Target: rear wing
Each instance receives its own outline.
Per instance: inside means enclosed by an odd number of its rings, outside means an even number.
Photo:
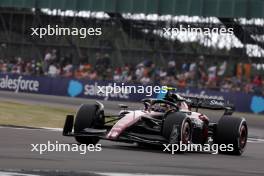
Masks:
[[[189,107],[198,109],[199,108],[205,109],[218,110],[225,110],[225,114],[228,115],[233,113],[235,109],[234,105],[227,102],[221,99],[206,98],[202,97],[183,96],[182,96],[185,100]]]

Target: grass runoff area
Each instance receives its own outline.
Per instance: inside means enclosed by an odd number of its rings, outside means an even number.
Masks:
[[[67,114],[75,114],[76,108],[72,107],[68,107],[51,105],[41,104],[27,103],[8,100],[0,100],[0,125],[22,126],[31,127],[44,127],[59,128],[63,128],[64,122]],[[252,121],[252,118],[256,119],[260,119],[261,115],[246,113],[234,112],[234,116],[242,117],[246,117]],[[211,117],[212,116],[222,117],[221,116],[223,112],[203,110],[199,111]]]
[[[75,114],[75,110],[74,108],[70,108],[53,106],[34,104],[29,104],[17,102],[9,101],[1,101],[0,99],[0,125],[13,125],[17,126],[38,127],[49,127],[62,128],[64,124],[65,118],[67,114]]]

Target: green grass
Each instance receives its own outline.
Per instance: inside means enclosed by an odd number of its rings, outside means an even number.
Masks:
[[[0,125],[16,125],[20,126],[37,127],[53,127],[62,128],[64,123],[65,118],[67,114],[74,114],[75,110],[72,108],[68,108],[52,106],[41,105],[31,104],[24,104],[16,102],[6,101],[0,101]]]
[[[63,127],[65,118],[67,114],[75,114],[76,109],[74,108],[50,105],[44,105],[15,102],[16,101],[6,101],[0,100],[0,125],[14,125],[18,126],[37,127],[48,127],[61,128]],[[261,121],[263,115],[252,114],[248,113],[241,113],[237,112],[233,115],[241,117],[246,117],[257,122],[256,120]],[[204,113],[210,117],[213,116],[217,117],[221,117],[223,112],[206,110],[200,110]],[[107,125],[112,125],[116,122],[112,122]],[[106,121],[113,119],[114,118],[107,118]]]

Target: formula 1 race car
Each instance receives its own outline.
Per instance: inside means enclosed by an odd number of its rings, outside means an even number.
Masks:
[[[179,94],[168,91],[163,99],[158,99],[148,98],[142,100],[142,110],[128,110],[128,106],[124,105],[120,105],[120,114],[108,116],[104,114],[104,105],[97,101],[94,105],[82,104],[77,111],[74,121],[74,115],[67,115],[63,130],[63,136],[74,136],[76,141],[82,144],[95,144],[101,139],[142,144],[155,145],[188,143],[205,145],[203,144],[233,144],[233,151],[220,151],[220,153],[236,155],[241,155],[246,147],[248,132],[247,124],[244,118],[235,117],[231,116],[234,110],[234,106],[226,104],[223,100],[188,96],[180,96]],[[224,113],[217,123],[210,122],[209,117],[197,111],[200,108],[215,110],[224,110]]]

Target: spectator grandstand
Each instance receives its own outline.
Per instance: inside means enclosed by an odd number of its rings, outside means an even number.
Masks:
[[[112,65],[109,54],[96,53],[95,58],[95,63],[91,64],[88,59],[84,59],[77,63],[69,56],[62,58],[58,58],[56,49],[47,49],[42,60],[25,60],[20,57],[15,57],[14,59],[0,60],[0,73],[8,73],[26,75],[46,76],[55,77],[67,77],[80,79],[99,80],[112,80],[116,82],[150,84],[156,84],[173,86],[181,88],[196,88],[217,90],[223,92],[242,92],[251,93],[259,95],[264,95],[264,81],[260,73],[264,70],[264,65],[258,64],[238,63],[235,65],[228,65],[226,60],[220,63],[206,63],[203,56],[192,62],[185,62],[179,63],[174,59],[170,59],[167,64],[158,67],[151,59],[145,59],[141,62],[136,64],[125,64],[117,67]]]
[[[241,18],[229,18],[204,15],[196,16],[183,16],[123,13],[83,11],[56,9],[57,4],[52,1],[47,2],[52,8],[13,8],[8,5],[0,8],[1,25],[0,36],[0,73],[5,73],[57,77],[67,77],[92,80],[113,80],[117,82],[125,82],[147,84],[157,84],[174,86],[182,88],[187,88],[191,87],[205,89],[211,89],[226,92],[243,92],[264,95],[263,81],[264,69],[263,33],[264,20],[256,18],[249,19]],[[101,27],[104,35],[96,37],[88,37],[81,39],[75,36],[46,36],[42,38],[31,35],[31,27],[46,27],[47,25],[54,26],[83,28],[82,27]],[[177,28],[181,27],[203,29],[220,29],[233,28],[234,35],[223,35],[213,32],[205,36],[203,32],[181,32],[174,37],[164,35],[163,30],[166,26]],[[94,1],[95,4],[100,2]],[[74,6],[70,5],[70,9]]]

